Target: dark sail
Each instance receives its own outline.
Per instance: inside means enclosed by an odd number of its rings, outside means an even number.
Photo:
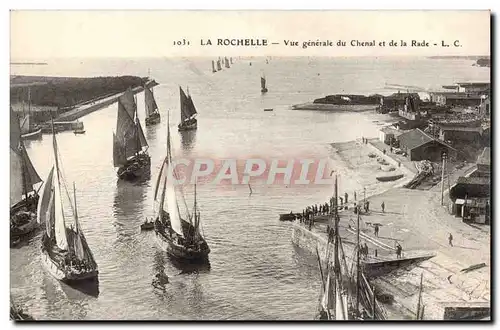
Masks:
[[[17,151],[19,147],[21,138],[21,131],[18,117],[17,116],[14,112],[11,106],[10,108],[10,145],[13,150]]]
[[[197,112],[192,100],[190,96],[189,95],[188,97],[180,86],[180,92],[181,112],[181,121],[183,122],[189,119],[194,115],[198,113]]]
[[[42,180],[35,169],[27,153],[27,152],[23,145],[21,148],[21,153],[23,169],[25,184],[25,188],[22,190],[26,189],[28,191],[24,191],[25,194],[34,190],[34,185],[38,183],[42,182]]]
[[[223,70],[222,69],[221,64],[221,60],[219,59],[217,62],[217,71]]]
[[[262,89],[266,89],[266,79],[263,77],[261,77],[261,87]]]
[[[224,60],[225,62],[225,66],[226,68],[230,68],[228,59],[227,58],[226,56]]]
[[[148,117],[152,115],[158,108],[157,104],[154,98],[154,96],[151,90],[146,86],[144,87],[145,95],[146,116]]]
[[[138,144],[137,127],[134,121],[129,112],[122,102],[122,97],[118,101],[118,111],[117,124],[116,137],[117,145],[119,145],[122,153],[124,153],[125,157],[128,158],[135,155],[140,149]],[[132,115],[136,115],[133,112]],[[116,161],[113,162],[117,163]]]

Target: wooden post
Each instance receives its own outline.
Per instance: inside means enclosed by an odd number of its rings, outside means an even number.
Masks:
[[[446,153],[443,153],[442,158],[442,172],[441,189],[441,205],[443,205],[444,199],[444,177],[445,173],[446,159]]]
[[[376,300],[376,289],[374,285],[372,291],[373,292],[372,301],[372,319],[375,320],[376,318]]]
[[[417,316],[416,318],[417,320],[421,319],[421,303],[423,287],[423,274],[422,272],[421,276],[419,292],[417,306],[417,310],[416,314]]]

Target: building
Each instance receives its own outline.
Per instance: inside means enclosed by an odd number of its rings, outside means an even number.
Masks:
[[[458,87],[458,92],[480,95],[485,93],[489,93],[489,91],[491,88],[491,83],[487,82],[460,82],[456,84]]]
[[[490,224],[491,209],[490,202],[490,177],[459,177],[454,185],[450,189],[449,197],[450,197],[449,209],[450,213],[463,219],[463,221]]]
[[[447,154],[449,159],[455,159],[457,156],[457,150],[445,143],[436,139],[419,129],[414,129],[404,133],[397,137],[399,144],[399,148],[406,153],[411,161],[429,160],[432,161],[440,161],[444,152]]]
[[[381,128],[379,131],[379,140],[384,143],[391,146],[398,136],[402,134],[402,132],[394,128],[388,126]]]
[[[381,106],[389,111],[397,111],[405,105],[407,101],[405,100],[409,97],[411,97],[417,108],[421,101],[418,93],[403,93],[399,92],[397,93],[393,93],[392,95],[381,98]]]
[[[436,92],[434,93],[430,93],[430,97],[431,101],[435,103],[439,106],[448,106],[455,107],[453,106],[474,107],[481,105],[482,96],[478,94],[474,94],[461,92]]]
[[[479,95],[485,95],[483,94],[489,95],[491,87],[491,83],[487,82],[463,82],[461,83],[457,83],[453,85],[446,85],[442,86],[443,89],[452,90],[456,93],[465,93]]]
[[[474,169],[463,177],[459,177],[456,183],[450,189],[450,213],[462,218],[465,221],[470,221],[479,223],[490,224],[491,209],[490,204],[491,176],[491,148],[485,147],[477,159],[476,164]]]

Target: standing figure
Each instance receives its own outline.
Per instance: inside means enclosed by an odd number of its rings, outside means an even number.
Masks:
[[[383,202],[382,201],[381,206],[382,212],[385,213],[385,203]]]
[[[450,232],[448,237],[449,245],[453,247],[453,243],[452,240],[453,242],[453,237],[451,233]]]

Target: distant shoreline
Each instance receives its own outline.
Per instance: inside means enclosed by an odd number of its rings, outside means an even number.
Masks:
[[[48,65],[48,63],[44,62],[11,62],[10,65]]]

